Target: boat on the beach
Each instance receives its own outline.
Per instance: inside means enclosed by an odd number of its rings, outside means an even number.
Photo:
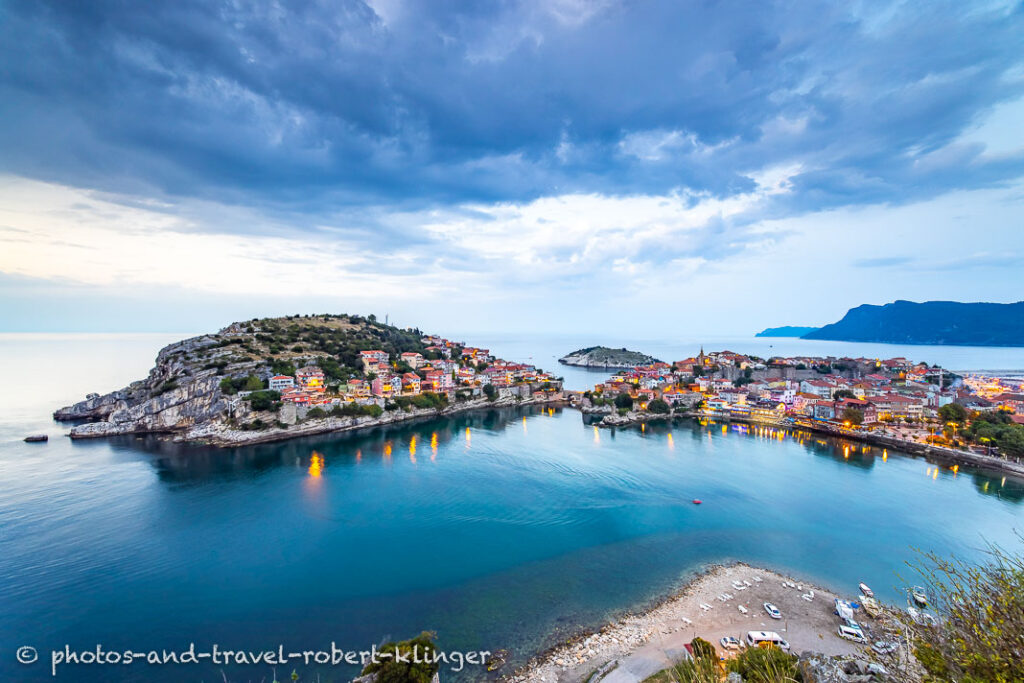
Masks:
[[[24,439],[25,442],[33,443],[44,442],[48,441],[48,435],[44,434],[27,435]]]
[[[927,594],[924,588],[920,586],[913,586],[910,591],[913,601],[918,605],[922,607],[927,606],[928,603]]]
[[[763,603],[763,607],[768,614],[772,619],[781,619],[782,617],[780,610],[776,606],[768,602]]]
[[[853,620],[854,614],[852,605],[847,601],[837,598],[835,600],[835,612],[841,619],[849,621]]]
[[[911,606],[906,609],[908,613],[916,624],[924,626],[934,626],[938,623],[936,617],[930,613]]]
[[[874,593],[865,583],[861,582],[859,585],[859,587],[861,594],[867,597],[872,598],[874,597]]]
[[[853,642],[860,643],[866,643],[867,640],[859,626],[855,627],[847,624],[843,624],[838,627],[837,633],[840,637]]]

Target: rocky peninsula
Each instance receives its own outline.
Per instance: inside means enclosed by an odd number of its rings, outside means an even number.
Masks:
[[[186,339],[161,349],[148,376],[114,392],[90,394],[82,401],[53,412],[56,420],[79,422],[70,429],[70,438],[93,438],[145,433],[164,434],[177,441],[197,442],[218,446],[237,446],[375,426],[426,417],[494,407],[562,401],[561,381],[535,368],[494,358],[489,352],[412,329],[401,329],[377,322],[373,316],[321,315],[260,319],[234,323],[216,333]]]
[[[595,346],[577,350],[560,358],[559,363],[572,366],[607,369],[624,369],[661,362],[659,360],[639,352],[629,350],[625,348],[615,349],[603,346]]]

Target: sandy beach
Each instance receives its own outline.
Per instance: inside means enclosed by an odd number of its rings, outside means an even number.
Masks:
[[[721,655],[729,656],[718,641],[724,636],[742,637],[749,631],[775,631],[790,644],[791,652],[815,651],[828,655],[853,655],[864,652],[865,647],[842,639],[836,633],[839,620],[834,611],[834,598],[854,599],[859,593],[855,585],[843,596],[771,571],[739,563],[714,568],[692,580],[678,592],[647,612],[628,616],[607,625],[599,632],[552,650],[506,678],[512,683],[572,683],[586,679],[600,669],[604,683],[634,683],[669,666],[681,657],[686,643],[698,636],[713,643]],[[782,619],[771,619],[763,607],[765,601],[773,604],[781,611]],[[862,612],[857,612],[857,620],[869,629],[876,624]]]

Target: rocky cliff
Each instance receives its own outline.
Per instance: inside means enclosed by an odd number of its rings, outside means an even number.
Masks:
[[[71,428],[71,437],[79,438],[136,433],[184,431],[198,424],[225,418],[229,403],[219,387],[221,376],[253,374],[267,376],[270,370],[265,364],[246,356],[240,356],[217,335],[204,335],[169,345],[159,352],[154,367],[146,378],[104,395],[91,394],[84,401],[56,410],[53,418],[66,421],[89,420]]]

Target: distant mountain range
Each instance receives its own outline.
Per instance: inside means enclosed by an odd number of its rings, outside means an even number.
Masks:
[[[822,340],[871,342],[905,344],[985,346],[1024,346],[1024,301],[1009,304],[987,303],[967,303],[946,301],[914,302],[900,300],[884,305],[862,305],[849,310],[840,321],[818,328],[810,328],[799,338]],[[756,336],[793,336],[779,331],[802,329],[794,327],[767,329]]]
[[[767,328],[754,336],[759,337],[802,337],[811,332],[820,329],[815,327],[789,326],[780,326],[782,327]]]

